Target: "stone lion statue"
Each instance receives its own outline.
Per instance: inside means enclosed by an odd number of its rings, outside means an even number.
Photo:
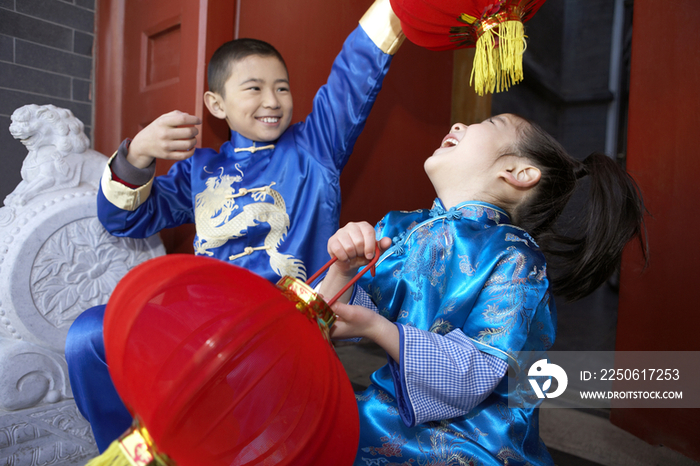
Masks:
[[[5,206],[22,206],[37,195],[85,184],[98,188],[100,177],[108,159],[105,156],[89,148],[89,140],[84,133],[84,124],[68,110],[50,105],[41,106],[30,104],[15,110],[11,117],[12,122],[9,129],[13,137],[21,141],[29,150],[21,169],[22,180],[12,192],[4,200]]]

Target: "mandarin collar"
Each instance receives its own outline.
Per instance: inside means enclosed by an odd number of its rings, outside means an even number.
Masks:
[[[235,153],[239,154],[242,157],[248,157],[252,154],[258,154],[262,152],[267,153],[273,150],[279,141],[279,139],[271,142],[264,142],[254,141],[243,136],[235,131],[231,130],[231,134],[230,141]]]
[[[466,219],[489,225],[511,224],[511,222],[508,214],[502,209],[486,202],[478,201],[469,201],[463,202],[449,209],[445,209],[441,199],[437,198],[433,201],[433,205],[429,212],[430,218],[446,218],[450,220]]]

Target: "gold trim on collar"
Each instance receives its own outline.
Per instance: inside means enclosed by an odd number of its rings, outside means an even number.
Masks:
[[[261,147],[256,146],[254,141],[253,146],[246,148],[234,148],[234,152],[236,153],[246,151],[250,151],[248,152],[254,153],[260,150],[270,149],[274,149],[275,145],[274,144],[270,144],[265,146],[259,146]]]

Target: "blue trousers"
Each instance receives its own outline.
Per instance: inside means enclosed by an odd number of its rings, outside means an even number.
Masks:
[[[79,411],[90,423],[99,451],[104,452],[110,444],[125,432],[132,425],[132,417],[121,400],[112,382],[106,362],[103,335],[103,319],[106,306],[102,305],[88,309],[79,316],[70,327],[67,337],[65,351],[72,391]]]

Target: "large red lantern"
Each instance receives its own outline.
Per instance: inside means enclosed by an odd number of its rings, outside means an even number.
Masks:
[[[522,64],[522,55],[525,49],[525,39],[523,23],[529,20],[546,0],[391,0],[392,8],[401,21],[403,31],[408,39],[417,45],[433,50],[448,50],[466,47],[476,47],[471,79],[478,94],[482,95],[486,92],[498,92],[506,90],[523,79]]]
[[[154,461],[179,466],[288,465],[340,465],[353,463],[359,439],[359,420],[355,398],[350,382],[328,339],[329,308],[309,291],[309,298],[289,290],[307,286],[295,283],[282,290],[249,271],[215,259],[186,255],[169,255],[147,261],[133,269],[121,280],[110,299],[105,313],[104,334],[106,355],[115,387],[135,419],[133,429],[92,464],[104,464],[124,455],[137,465]]]

